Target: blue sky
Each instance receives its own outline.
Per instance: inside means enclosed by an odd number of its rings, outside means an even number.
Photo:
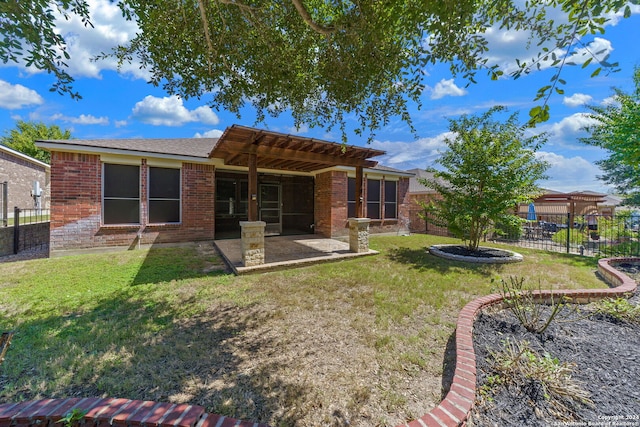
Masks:
[[[71,130],[73,138],[133,138],[218,136],[226,127],[235,123],[340,142],[340,134],[319,128],[293,127],[293,120],[286,114],[262,124],[255,124],[255,114],[248,108],[240,119],[225,110],[217,111],[208,107],[206,95],[201,99],[182,100],[146,83],[147,74],[134,63],[117,72],[115,61],[91,61],[92,57],[130,38],[136,31],[135,24],[122,19],[118,8],[106,0],[90,0],[93,29],[85,29],[79,20],[62,21],[58,27],[67,40],[71,57],[69,72],[76,78],[74,88],[84,99],[77,101],[48,91],[53,82],[52,77],[19,64],[0,64],[0,131],[4,134],[14,128],[17,120],[33,120]],[[635,66],[640,66],[640,6],[633,6],[633,14],[629,19],[612,18],[604,36],[589,37],[583,40],[592,52],[603,51],[610,55],[609,62],[620,62],[621,72],[589,78],[596,65],[565,67],[563,74],[565,95],[553,95],[550,100],[551,120],[535,129],[549,133],[548,141],[538,154],[550,162],[549,179],[539,183],[542,187],[560,191],[610,191],[596,177],[600,172],[593,162],[606,156],[601,150],[580,143],[578,138],[587,134],[580,128],[589,123],[585,104],[598,105],[608,102],[614,86],[630,92],[633,88],[632,75]],[[382,164],[400,169],[424,168],[433,164],[447,134],[448,120],[461,114],[482,112],[495,105],[506,105],[510,112],[519,112],[521,120],[526,120],[538,88],[547,84],[554,73],[552,69],[543,68],[515,81],[507,78],[496,81],[480,76],[478,83],[465,87],[466,81],[451,76],[446,64],[426,68],[422,110],[412,109],[412,115],[418,135],[417,139],[399,118],[377,133],[370,147],[385,150],[387,155],[377,158]],[[490,42],[490,62],[509,67],[514,64],[514,58],[527,58],[525,34],[492,30],[488,34]],[[366,146],[366,138],[350,133],[348,144]]]

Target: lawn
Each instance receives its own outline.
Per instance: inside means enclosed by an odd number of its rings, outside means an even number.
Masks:
[[[0,264],[0,329],[17,331],[4,363],[0,367],[0,402],[47,397],[106,396],[197,404],[211,412],[282,426],[372,426],[395,425],[422,415],[439,403],[452,373],[455,322],[459,311],[470,300],[494,291],[496,277],[523,276],[545,288],[594,288],[606,286],[595,276],[596,259],[523,249],[524,263],[501,265],[468,265],[436,258],[425,251],[430,244],[456,242],[438,236],[372,236],[371,245],[380,255],[236,278],[217,267],[222,264],[215,252],[203,244],[36,260]]]

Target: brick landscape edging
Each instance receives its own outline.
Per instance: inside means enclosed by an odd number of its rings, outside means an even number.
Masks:
[[[268,425],[239,420],[219,415],[206,413],[203,407],[185,404],[175,404],[113,398],[93,398],[44,399],[14,403],[0,404],[0,427],[65,427],[59,422],[72,408],[87,412],[77,427],[269,427]],[[464,424],[475,400],[476,374],[476,364],[473,343],[473,324],[476,316],[483,308],[503,302],[500,294],[491,294],[477,299],[467,304],[459,314],[456,327],[456,365],[450,390],[438,406],[420,418],[400,426],[409,427],[456,427]],[[586,303],[606,298],[628,296],[637,290],[636,281],[611,266],[627,261],[638,261],[640,258],[607,258],[598,261],[598,272],[613,288],[547,291],[537,292],[539,299],[543,302],[553,296],[567,295],[576,303]]]
[[[476,373],[476,362],[473,344],[473,323],[475,318],[481,310],[489,306],[502,303],[502,297],[498,294],[491,294],[477,299],[467,304],[461,311],[458,317],[456,328],[456,365],[450,390],[438,406],[422,417],[402,426],[415,427],[456,427],[464,424],[473,406],[475,399]],[[588,303],[606,298],[628,296],[636,290],[637,286],[636,282],[625,274],[613,268],[611,264],[618,264],[628,261],[638,261],[640,258],[607,258],[598,261],[598,272],[613,288],[546,291],[536,292],[539,301],[548,301],[553,294],[554,297],[564,295],[570,297],[575,303]]]

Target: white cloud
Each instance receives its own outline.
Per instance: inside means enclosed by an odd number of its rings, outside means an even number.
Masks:
[[[575,114],[565,117],[557,123],[547,123],[536,127],[535,133],[546,132],[549,136],[549,140],[571,140],[575,141],[578,138],[586,135],[585,127],[592,125],[596,123],[594,119],[590,117],[588,113],[575,113]]]
[[[290,127],[286,129],[288,129],[288,133],[296,135],[299,135],[304,134],[309,132],[309,127],[303,124],[297,127]]]
[[[114,125],[118,128],[126,126],[129,123],[125,120],[118,120],[114,122]]]
[[[600,37],[595,37],[593,41],[589,43],[586,47],[576,49],[574,53],[568,57],[567,61],[576,65],[581,65],[591,58],[592,58],[592,64],[596,64],[599,61],[606,60],[614,49],[610,41]]]
[[[35,91],[19,84],[13,85],[0,79],[0,108],[9,109],[9,110],[22,108],[33,105],[39,105],[44,102],[43,98]]]
[[[112,58],[96,61],[92,59],[103,53],[111,53],[112,49],[131,40],[139,30],[135,21],[127,21],[123,16],[118,4],[109,0],[86,0],[89,6],[90,20],[93,26],[85,25],[77,15],[71,13],[68,20],[56,11],[54,15],[56,19],[55,26],[55,31],[65,39],[68,52],[71,58],[65,61],[68,65],[67,72],[75,78],[81,77],[100,78],[101,70],[118,70],[117,60]],[[120,72],[134,77],[149,80],[150,74],[147,70],[141,69],[138,61],[131,64],[122,64]],[[23,60],[18,66],[29,74],[34,74],[43,72],[32,66],[27,67]],[[7,65],[14,66],[13,62]]]
[[[438,99],[442,98],[446,96],[463,96],[467,94],[467,91],[463,88],[456,86],[453,79],[447,80],[443,79],[439,82],[438,82],[432,90],[430,98],[433,99]]]
[[[211,130],[203,133],[204,134],[197,133],[193,136],[196,138],[218,138],[222,136],[223,132],[222,130],[214,129]]]
[[[563,104],[572,107],[576,107],[590,103],[592,101],[593,97],[589,95],[580,93],[576,93],[569,97],[564,97]]]
[[[624,9],[614,14],[608,14],[604,16],[609,20],[606,25],[610,25],[614,26],[618,24],[622,20],[624,16]],[[629,2],[627,4],[630,8],[632,15],[636,14],[640,14],[640,4],[633,4]]]
[[[386,154],[375,159],[381,163],[388,166],[400,169],[424,168],[431,165],[435,159],[439,157],[440,153],[446,146],[444,142],[445,138],[453,136],[450,132],[445,132],[434,137],[421,138],[415,141],[406,142],[404,141],[384,141],[374,140],[371,144],[372,148],[383,150]]]
[[[180,126],[192,122],[196,122],[211,125],[216,125],[220,122],[218,116],[213,112],[211,108],[204,106],[199,107],[194,110],[188,110],[184,105],[182,99],[174,95],[167,97],[160,98],[149,95],[135,105],[132,111],[132,118],[144,123],[159,126]]]
[[[597,179],[597,175],[602,175],[602,171],[599,167],[580,156],[570,157],[565,157],[556,153],[546,152],[537,152],[538,157],[550,163],[550,167],[547,171],[548,179],[538,183],[541,187],[561,192],[584,191],[594,191],[607,193],[610,188],[601,181]]]
[[[82,114],[80,116],[76,117],[65,116],[61,114],[55,114],[50,118],[53,120],[61,121],[74,124],[87,125],[108,125],[110,121],[107,117],[96,117],[92,115],[88,115]]]

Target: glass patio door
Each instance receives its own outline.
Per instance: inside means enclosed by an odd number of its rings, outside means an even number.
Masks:
[[[266,222],[265,235],[281,234],[282,230],[281,211],[281,188],[280,184],[260,184],[259,193],[259,214],[260,220]]]

